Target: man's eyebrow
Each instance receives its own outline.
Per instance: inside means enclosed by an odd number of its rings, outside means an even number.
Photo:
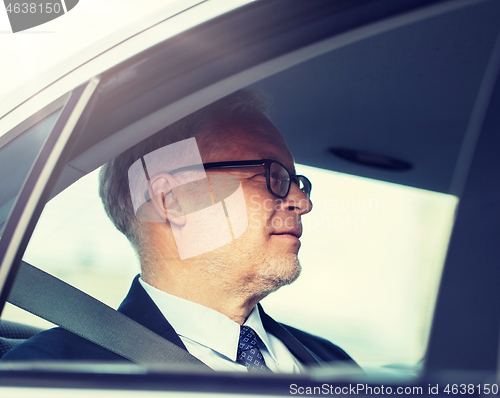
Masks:
[[[269,154],[265,155],[261,158],[262,160],[267,159],[275,161],[283,164],[282,161],[281,161],[274,155]]]

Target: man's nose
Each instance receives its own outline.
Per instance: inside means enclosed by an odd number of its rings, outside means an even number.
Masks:
[[[300,215],[306,214],[311,211],[313,206],[312,202],[306,193],[302,191],[296,183],[292,181],[288,195],[283,200],[283,210],[294,211]]]

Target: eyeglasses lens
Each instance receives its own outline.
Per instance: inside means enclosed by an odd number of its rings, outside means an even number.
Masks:
[[[308,198],[310,196],[311,188],[311,184],[309,180],[306,177],[302,176],[298,176],[298,183],[299,187],[303,192],[307,194]]]
[[[270,183],[271,189],[273,193],[281,197],[283,197],[287,194],[290,183],[290,177],[288,171],[284,167],[277,163],[272,163],[269,170],[270,174]]]

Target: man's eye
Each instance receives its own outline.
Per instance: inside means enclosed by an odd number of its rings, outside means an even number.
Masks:
[[[275,173],[274,173],[270,175],[271,179],[272,179],[276,181],[280,181],[281,179],[279,174]]]

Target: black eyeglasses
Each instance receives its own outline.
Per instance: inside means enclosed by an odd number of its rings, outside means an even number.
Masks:
[[[216,162],[187,166],[168,172],[173,173],[190,170],[204,168],[205,170],[212,169],[237,168],[263,166],[265,170],[266,183],[268,191],[279,198],[285,198],[289,193],[292,181],[298,185],[299,189],[303,191],[309,199],[311,193],[312,185],[308,178],[302,175],[292,175],[284,165],[276,160],[268,159],[260,160],[236,161]],[[147,200],[149,195],[148,193]]]
[[[235,161],[204,163],[203,166],[206,169],[239,168],[259,166],[263,166],[265,170],[266,182],[268,191],[277,197],[284,198],[290,193],[291,182],[294,182],[309,198],[312,187],[312,185],[308,178],[302,175],[292,175],[284,165],[276,160],[268,159],[263,159],[261,160]]]

